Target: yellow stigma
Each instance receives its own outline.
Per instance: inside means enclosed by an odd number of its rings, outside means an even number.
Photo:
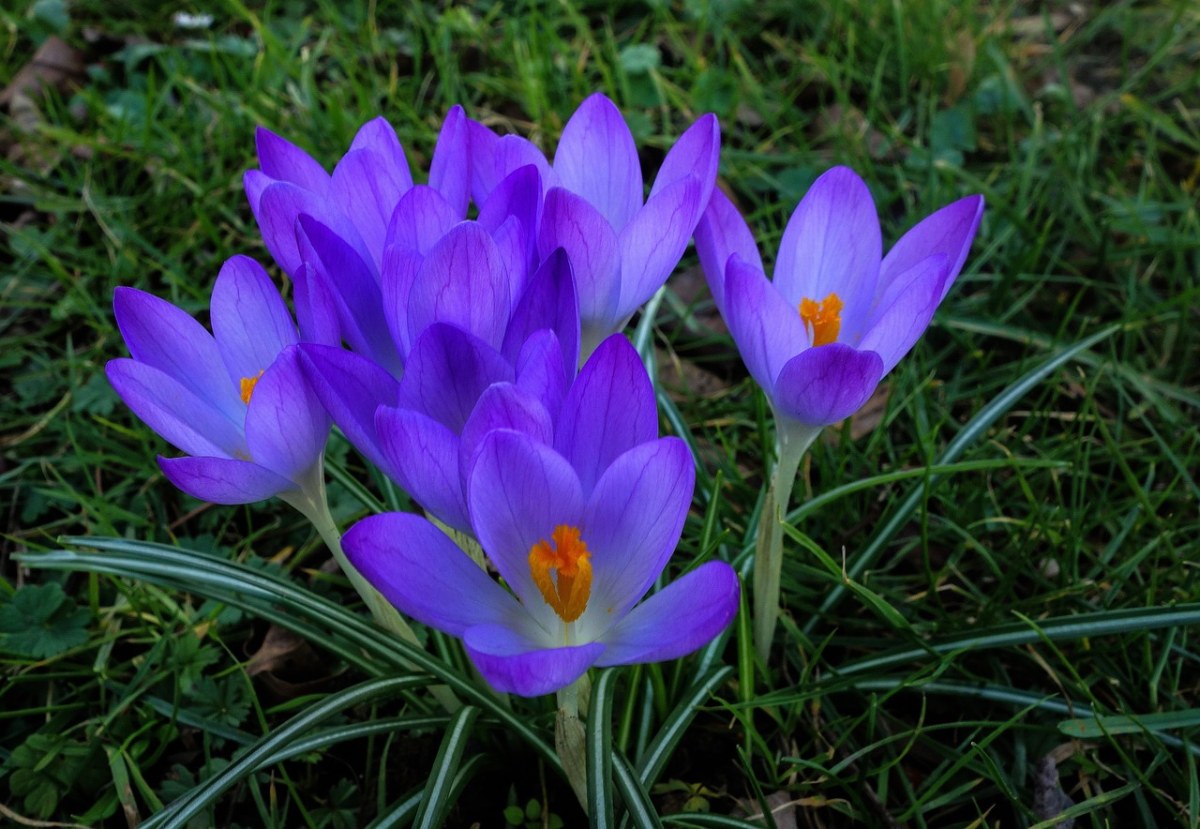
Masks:
[[[801,300],[798,310],[803,321],[812,334],[812,346],[825,345],[836,341],[839,334],[841,321],[840,314],[843,308],[843,303],[836,293],[832,292],[819,303],[806,297]]]
[[[543,539],[532,546],[529,556],[529,563],[533,579],[546,601],[564,622],[571,623],[580,617],[586,608],[590,593],[592,578],[592,568],[590,564],[590,554],[578,528],[567,525],[558,525],[552,534],[553,546]],[[556,571],[556,578],[551,575],[551,570]]]
[[[255,388],[265,369],[260,371],[252,377],[243,377],[240,381],[240,396],[243,403],[248,405],[254,392]]]

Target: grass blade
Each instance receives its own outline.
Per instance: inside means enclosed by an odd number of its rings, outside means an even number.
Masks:
[[[949,444],[935,465],[944,466],[953,463],[969,446],[986,433],[988,428],[1023,397],[1056,369],[1119,330],[1120,326],[1115,324],[1106,327],[1056,354],[1024,375],[982,409]],[[932,474],[913,490],[865,548],[854,556],[846,571],[847,579],[858,582],[864,572],[875,563],[892,537],[906,522],[941,476]],[[810,636],[820,620],[826,619],[846,595],[848,587],[842,584],[832,586],[817,611],[802,628]]]
[[[615,826],[614,809],[612,757],[612,720],[613,696],[619,671],[615,667],[602,671],[592,688],[586,735],[587,804],[591,825],[595,829],[611,829]]]
[[[713,671],[694,684],[685,697],[681,700],[638,762],[638,776],[642,786],[651,786],[663,769],[693,719],[701,703],[711,695],[712,691],[732,674],[733,668],[728,665]]]
[[[640,829],[652,829],[663,826],[645,787],[626,759],[619,753],[614,753],[612,766],[615,785],[621,795],[627,810],[622,826],[631,823]]]
[[[465,706],[454,714],[440,746],[421,798],[421,803],[414,822],[417,829],[435,829],[440,826],[451,804],[455,778],[466,743],[481,709],[473,706]]]

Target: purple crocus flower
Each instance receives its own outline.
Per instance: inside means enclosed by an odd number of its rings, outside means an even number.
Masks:
[[[463,638],[468,654],[485,679],[496,689],[527,697],[568,687],[590,667],[676,659],[707,643],[731,621],[738,607],[738,581],[733,569],[723,562],[708,562],[642,602],[677,544],[691,500],[695,473],[689,451],[679,438],[657,438],[657,416],[651,385],[632,347],[621,337],[612,337],[597,349],[566,396],[553,439],[508,427],[488,430],[471,455],[468,495],[471,522],[482,547],[512,593],[497,584],[442,533],[417,516],[392,513],[363,519],[344,536],[345,550],[356,568],[399,609],[426,624]]]
[[[697,249],[714,298],[752,376],[765,391],[778,418],[815,430],[849,416],[867,401],[880,381],[916,343],[961,269],[981,219],[983,196],[968,196],[933,213],[907,232],[883,258],[880,228],[874,203],[864,182],[849,168],[835,167],[819,177],[794,211],[781,240],[773,282],[767,279],[750,230],[729,200],[717,190],[696,232]]]
[[[513,134],[501,137],[479,122],[469,121],[473,196],[481,203],[511,171],[532,163],[540,172],[546,198],[537,241],[541,256],[561,246],[569,253],[578,285],[584,359],[604,337],[623,328],[631,316],[665,281],[679,261],[712,193],[717,170],[720,138],[718,121],[711,113],[700,118],[678,140],[667,155],[644,202],[641,168],[632,134],[614,103],[599,92],[586,99],[565,125],[552,165],[534,144]]]
[[[404,335],[414,337],[400,381],[368,359],[327,345],[303,346],[305,368],[315,390],[337,424],[361,452],[435,517],[455,529],[471,532],[466,503],[463,451],[491,427],[549,429],[573,376],[579,345],[579,319],[569,261],[561,250],[551,255],[529,279],[514,305],[508,298],[509,278],[490,235],[473,223],[459,223],[427,255],[412,282]],[[529,419],[540,426],[519,427]]]
[[[319,465],[329,428],[328,417],[307,383],[297,357],[298,332],[285,305],[265,271],[252,259],[237,255],[223,264],[210,300],[213,335],[183,310],[150,294],[127,287],[117,288],[114,298],[115,319],[133,358],[111,360],[105,368],[111,384],[130,408],[159,435],[189,456],[178,458],[159,457],[160,468],[177,487],[199,499],[226,504],[248,503],[305,489],[320,472]]]

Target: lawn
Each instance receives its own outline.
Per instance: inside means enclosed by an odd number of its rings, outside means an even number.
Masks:
[[[879,209],[885,249],[934,208],[978,192],[987,206],[967,263],[923,338],[854,417],[824,430],[802,463],[784,533],[781,622],[768,660],[756,658],[747,594],[731,628],[696,654],[672,662],[594,670],[586,736],[612,765],[590,779],[593,825],[884,827],[1200,826],[1200,655],[1190,637],[1200,619],[1200,6],[1169,0],[1062,3],[868,0],[337,4],[330,0],[178,7],[150,2],[23,0],[0,11],[0,149],[0,824],[136,826],[186,795],[195,814],[164,826],[581,826],[589,822],[554,750],[555,700],[490,693],[456,639],[416,625],[423,650],[381,634],[311,525],[277,499],[234,508],[200,502],[172,487],[155,461],[174,452],[130,412],[107,383],[104,364],[128,354],[112,315],[114,288],[137,286],[205,320],[216,272],[235,253],[260,260],[289,300],[292,284],[270,259],[241,186],[262,124],[333,167],[362,123],[382,113],[394,127],[419,179],[428,171],[437,131],[449,107],[552,152],[568,117],[591,92],[604,91],[623,111],[648,183],[677,137],[705,112],[721,124],[719,186],[751,224],[769,272],[788,216],[822,171],[842,163],[862,175]],[[632,321],[627,333],[653,373],[662,433],[683,437],[697,462],[695,496],[669,575],[721,559],[747,575],[775,448],[772,409],[742,363],[690,247],[668,284]],[[417,508],[335,431],[326,455],[330,506],[342,531],[369,513]],[[445,688],[469,704],[447,714]]]

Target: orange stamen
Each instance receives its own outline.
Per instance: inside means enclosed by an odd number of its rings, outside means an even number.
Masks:
[[[811,333],[813,346],[822,346],[836,341],[839,335],[841,322],[840,313],[844,307],[843,303],[836,293],[832,292],[819,303],[806,297],[801,300],[799,307],[800,316]]]
[[[567,525],[558,525],[552,533],[553,548],[544,538],[532,546],[529,556],[529,563],[533,579],[546,601],[566,624],[578,619],[587,607],[592,579],[592,568],[590,564],[590,554],[578,528]]]
[[[240,396],[243,403],[248,405],[254,392],[255,388],[265,369],[260,371],[252,377],[243,377],[240,381]]]

